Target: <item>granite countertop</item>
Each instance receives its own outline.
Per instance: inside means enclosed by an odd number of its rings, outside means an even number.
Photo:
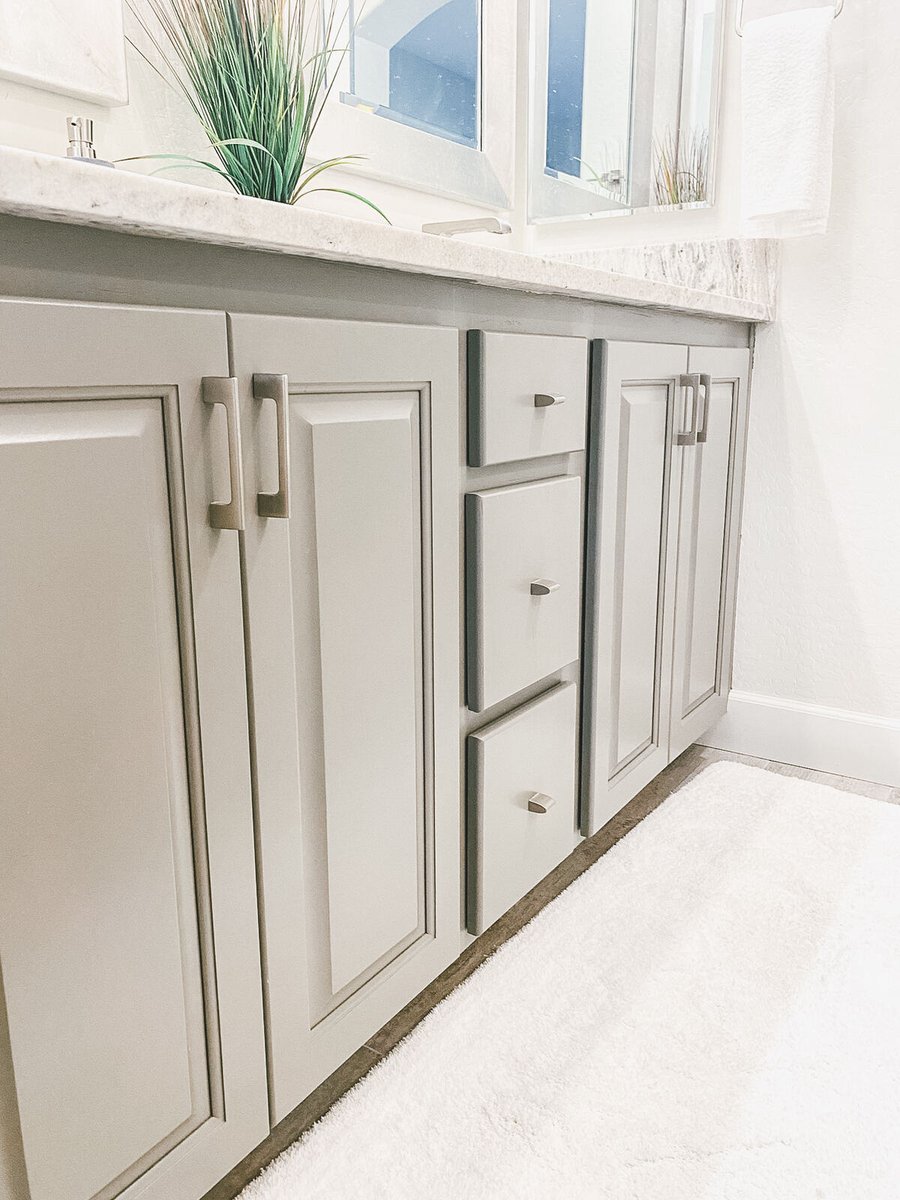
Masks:
[[[668,282],[632,276],[592,266],[497,248],[245,197],[227,192],[0,146],[0,213],[150,236],[209,243],[393,269],[534,293],[554,294],[756,322],[772,319],[771,305],[757,300],[735,298]]]

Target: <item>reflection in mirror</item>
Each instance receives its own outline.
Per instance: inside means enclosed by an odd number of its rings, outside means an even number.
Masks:
[[[545,169],[548,175],[589,183],[615,200],[627,204],[628,194],[634,6],[631,0],[549,0],[546,135]]]
[[[548,0],[533,0],[529,170],[529,219],[537,222],[625,212],[648,206],[682,207],[710,204],[713,200],[715,131],[725,0]]]
[[[658,9],[656,63],[653,106],[652,187],[651,203],[664,206],[712,203],[710,159],[720,39],[721,0],[684,0],[676,5],[660,4]]]
[[[350,59],[351,94],[342,96],[344,102],[370,109],[388,118],[477,149],[480,144],[480,0],[360,0],[355,7]]]
[[[532,6],[531,51],[531,80],[532,88],[529,179],[529,209],[536,218],[564,218],[597,211],[621,210],[629,205],[634,22],[635,0],[535,0]]]

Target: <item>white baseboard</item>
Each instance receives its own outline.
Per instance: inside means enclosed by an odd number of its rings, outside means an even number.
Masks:
[[[750,693],[732,691],[727,714],[709,732],[699,739],[700,743],[710,747],[796,765],[824,772],[900,787],[900,721]]]

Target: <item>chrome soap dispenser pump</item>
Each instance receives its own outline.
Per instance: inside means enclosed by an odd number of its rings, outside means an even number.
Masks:
[[[75,160],[108,167],[114,167],[113,163],[97,158],[93,142],[93,120],[85,117],[67,117],[67,124],[68,142],[66,156]]]

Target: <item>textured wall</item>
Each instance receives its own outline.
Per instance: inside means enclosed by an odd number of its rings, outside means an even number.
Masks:
[[[887,717],[900,717],[900,194],[900,159],[894,146],[900,109],[900,82],[895,52],[900,40],[900,6],[893,0],[848,0],[835,28],[838,109],[832,221],[826,236],[785,242],[779,320],[758,337],[749,452],[734,681],[736,689]]]

